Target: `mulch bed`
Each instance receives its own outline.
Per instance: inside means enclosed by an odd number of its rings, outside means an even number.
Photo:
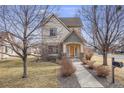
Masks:
[[[84,66],[87,70],[89,72],[102,84],[105,88],[124,88],[124,85],[120,84],[119,81],[115,80],[115,81],[114,85],[113,83],[110,82],[112,82],[112,78],[111,75],[107,76],[106,78],[100,77],[97,76],[95,70],[88,69],[88,68]]]
[[[58,76],[58,79],[60,83],[60,87],[63,88],[80,88],[80,84],[79,84],[75,75],[76,74],[72,74],[72,75],[68,77],[64,77]]]

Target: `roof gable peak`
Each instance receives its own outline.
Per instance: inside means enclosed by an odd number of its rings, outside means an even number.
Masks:
[[[49,20],[53,17],[57,19],[66,29],[70,32],[69,28],[57,17],[54,13],[52,15],[51,13],[51,17],[50,15],[46,20],[43,25],[44,25],[49,22]]]

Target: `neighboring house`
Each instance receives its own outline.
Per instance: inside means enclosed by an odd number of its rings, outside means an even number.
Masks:
[[[43,48],[43,56],[46,57],[50,58],[51,57],[57,57],[61,58],[63,56],[61,55],[66,55],[66,56],[74,58],[74,57],[81,58],[83,57],[84,49],[84,45],[85,41],[81,35],[81,31],[82,23],[80,19],[81,18],[59,18],[55,15],[54,14],[52,15],[48,18],[47,19],[43,25],[42,32],[42,44],[44,45]]]
[[[9,34],[10,33],[4,32],[0,32],[0,60],[3,59],[9,58],[10,56],[8,55],[16,55],[14,51],[10,48],[10,45],[6,42],[4,41],[8,39],[7,38]]]

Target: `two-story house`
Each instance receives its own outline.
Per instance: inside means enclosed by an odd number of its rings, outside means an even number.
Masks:
[[[66,56],[74,58],[74,57],[81,58],[83,57],[84,49],[84,45],[85,41],[81,35],[82,22],[81,22],[80,18],[60,18],[53,14],[48,18],[47,19],[43,25],[42,32],[42,42],[44,46],[43,49],[43,55],[47,55],[47,57],[52,57],[50,56],[59,57],[60,57],[61,59],[62,55],[66,55]]]

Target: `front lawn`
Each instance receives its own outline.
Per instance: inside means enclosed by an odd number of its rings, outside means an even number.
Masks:
[[[28,77],[27,79],[23,79],[21,78],[23,69],[22,67],[22,63],[21,60],[17,59],[11,60],[13,59],[9,60],[0,61],[0,87],[7,87],[11,88],[10,87],[14,88],[19,87],[17,88],[28,87],[34,87],[32,88],[37,87],[37,88],[46,87],[59,87],[59,81],[57,79],[57,72],[59,68],[59,65],[55,64],[56,63],[46,62],[39,62],[37,63],[31,60],[34,60],[30,58],[28,61]]]

